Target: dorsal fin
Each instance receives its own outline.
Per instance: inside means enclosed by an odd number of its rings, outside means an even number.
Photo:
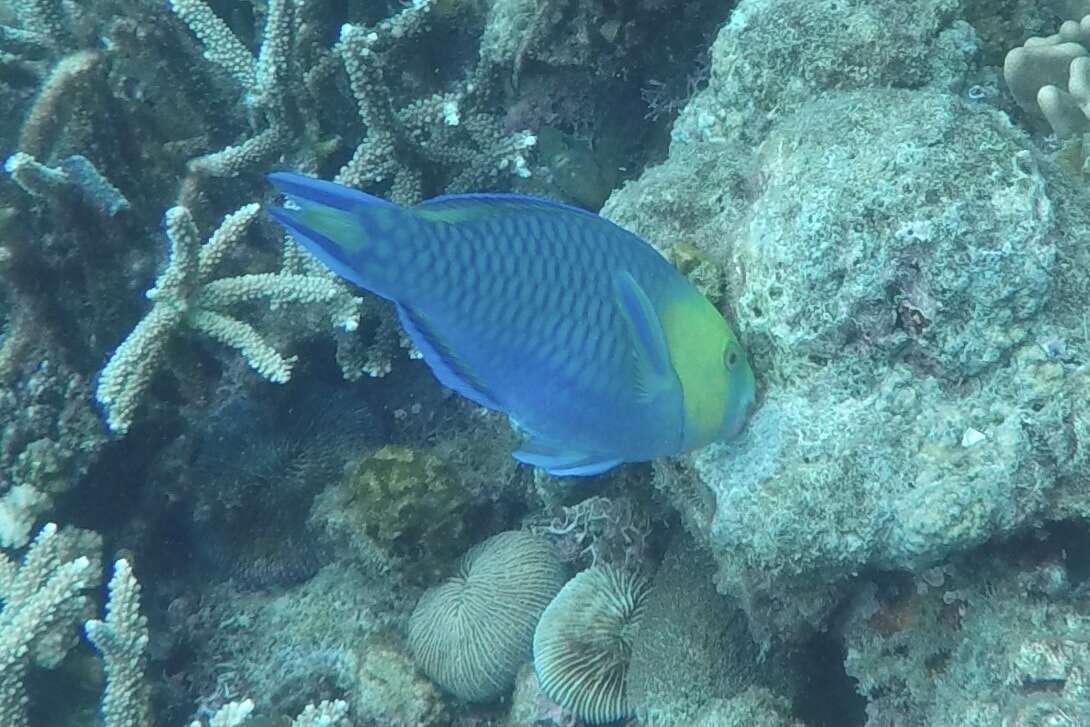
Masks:
[[[528,213],[573,213],[601,220],[599,216],[589,211],[547,199],[524,195],[512,194],[495,194],[476,193],[444,195],[427,200],[411,208],[411,212],[422,219],[432,222],[448,224]]]

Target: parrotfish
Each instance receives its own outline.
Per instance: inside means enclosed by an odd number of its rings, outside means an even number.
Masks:
[[[270,213],[297,241],[343,279],[393,302],[403,327],[441,383],[485,407],[505,413],[526,439],[512,456],[555,475],[595,475],[625,462],[640,462],[685,452],[737,434],[755,397],[754,375],[739,341],[719,311],[645,240],[596,214],[545,199],[513,194],[464,194],[440,196],[407,208],[341,185],[291,173],[273,173],[268,178],[290,203]]]

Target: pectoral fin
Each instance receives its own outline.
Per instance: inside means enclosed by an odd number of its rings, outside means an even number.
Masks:
[[[641,402],[649,403],[674,390],[678,385],[677,377],[671,364],[667,342],[661,323],[650,300],[644,290],[627,271],[614,274],[614,293],[617,306],[627,324],[636,368],[636,396]]]

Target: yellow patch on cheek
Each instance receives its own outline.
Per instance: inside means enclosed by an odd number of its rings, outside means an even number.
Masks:
[[[728,388],[728,373],[723,362],[723,356],[729,337],[729,330],[725,321],[715,308],[700,294],[693,290],[669,303],[661,313],[663,327],[673,367],[680,381],[683,393],[687,445],[699,446],[714,439],[720,431],[726,411]]]

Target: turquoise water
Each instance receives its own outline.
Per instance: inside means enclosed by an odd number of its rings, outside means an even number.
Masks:
[[[723,727],[1085,727],[1090,725],[1090,187],[1085,169],[1090,89],[1090,3],[1079,0],[410,0],[0,0],[0,529],[0,727],[635,725]],[[510,457],[526,432],[441,385],[432,372],[436,356],[465,378],[457,353],[438,346],[426,361],[390,303],[343,282],[284,234],[266,211],[281,202],[264,178],[276,170],[322,177],[407,206],[438,195],[483,192],[542,196],[600,214],[653,244],[731,324],[756,375],[757,399],[739,436],[692,452],[587,477],[554,477]],[[685,358],[708,341],[673,339],[667,371],[689,377]],[[520,263],[501,252],[480,266],[500,281]]]

